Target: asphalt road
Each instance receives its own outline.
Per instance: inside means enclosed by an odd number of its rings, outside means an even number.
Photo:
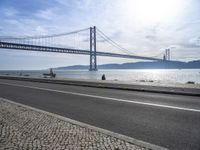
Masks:
[[[144,141],[171,149],[186,150],[200,150],[200,97],[164,94],[119,90],[96,88],[76,86],[44,83],[40,83],[24,81],[4,80],[0,78],[0,97],[6,98],[10,100],[24,104],[54,113],[92,125],[132,137]]]

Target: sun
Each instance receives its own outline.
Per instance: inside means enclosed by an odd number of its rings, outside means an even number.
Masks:
[[[129,15],[131,15],[141,22],[148,24],[157,23],[162,23],[172,21],[175,19],[178,14],[180,10],[181,2],[181,0],[128,0],[127,5],[127,10]]]

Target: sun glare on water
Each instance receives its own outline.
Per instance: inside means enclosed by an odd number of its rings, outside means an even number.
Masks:
[[[128,12],[128,14],[135,18],[143,23],[149,24],[154,23],[163,23],[171,21],[173,21],[178,14],[179,14],[181,7],[181,5],[183,1],[179,0],[128,0],[126,4],[127,5],[126,8]]]

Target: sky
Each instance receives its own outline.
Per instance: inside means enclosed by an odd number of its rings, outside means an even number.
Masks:
[[[22,36],[45,35],[59,33],[68,32],[93,26],[95,26],[102,31],[113,40],[129,51],[137,55],[146,56],[162,56],[166,48],[170,48],[172,60],[188,61],[200,59],[200,0],[50,0],[46,1],[38,0],[0,0],[0,36]],[[44,69],[52,67],[75,65],[89,65],[89,56],[73,55],[67,54],[49,53],[20,51],[16,50],[0,49],[0,70],[10,70],[17,69],[21,70],[30,69]],[[133,62],[142,60],[134,60],[118,58],[98,57],[97,64],[116,63]]]

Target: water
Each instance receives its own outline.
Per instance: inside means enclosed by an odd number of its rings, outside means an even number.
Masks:
[[[106,76],[106,80],[116,81],[137,82],[146,82],[168,84],[174,84],[179,83],[184,84],[188,82],[188,81],[192,81],[196,83],[196,84],[200,84],[200,69],[148,69],[128,69],[124,70],[114,69],[112,70],[100,70],[95,72],[91,72],[86,70],[59,70],[53,71],[57,74],[56,78],[65,78],[84,79],[101,80],[101,77],[104,73]],[[1,76],[2,75],[13,75],[20,76],[18,75],[24,76],[39,77],[43,77],[43,73],[47,73],[49,71],[47,70],[41,70],[39,71],[0,71]]]

